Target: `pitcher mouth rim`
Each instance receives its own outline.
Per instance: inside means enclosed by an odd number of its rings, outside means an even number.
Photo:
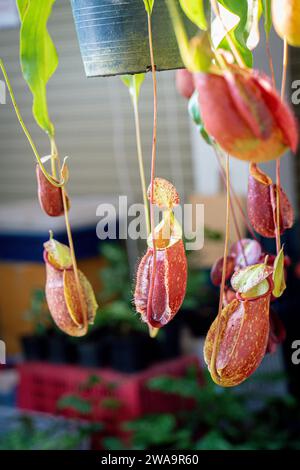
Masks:
[[[61,272],[68,271],[73,271],[73,266],[71,265],[70,267],[66,268],[61,268],[54,265],[49,261],[48,254],[46,249],[44,249],[43,254],[43,258],[45,263],[49,265],[54,269]]]
[[[246,298],[242,297],[242,294],[237,292],[236,295],[237,300],[238,300],[241,302],[250,302],[255,301],[259,299],[262,299],[270,295],[271,297],[274,285],[271,275],[265,280],[267,280],[269,285],[269,289],[264,294],[254,297]]]

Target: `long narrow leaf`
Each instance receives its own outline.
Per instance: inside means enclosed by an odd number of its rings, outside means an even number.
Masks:
[[[276,297],[280,297],[283,293],[286,288],[285,278],[284,261],[284,255],[283,246],[280,251],[276,257],[274,264],[273,280],[274,286],[273,291],[273,295]]]
[[[48,112],[46,87],[49,80],[57,68],[58,60],[56,49],[47,29],[47,23],[51,13],[55,0],[17,0],[17,4],[21,21],[20,40],[20,59],[22,71],[24,78],[28,84],[33,96],[33,114],[38,125],[52,137],[54,134],[54,126],[50,120]]]
[[[264,19],[264,27],[266,34],[267,38],[269,35],[271,30],[272,24],[271,5],[271,0],[261,0],[262,2],[262,7]]]
[[[145,78],[145,74],[141,74],[129,75],[125,75],[121,76],[121,79],[126,86],[128,87],[130,94],[132,98],[138,100],[139,95],[141,86]]]
[[[191,21],[202,30],[207,30],[207,23],[205,14],[205,10],[203,0],[179,0],[182,10]]]
[[[248,13],[249,15],[248,6],[248,0],[218,0],[220,4],[232,13],[239,17],[239,21],[237,25],[229,32],[244,61],[247,66],[252,67],[253,60],[251,52],[247,46],[247,33]],[[225,37],[219,47],[229,48]]]
[[[156,0],[143,0],[145,8],[147,13],[151,15],[152,13],[153,8],[154,4],[154,1]]]

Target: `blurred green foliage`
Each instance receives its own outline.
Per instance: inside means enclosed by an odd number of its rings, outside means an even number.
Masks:
[[[28,415],[21,415],[10,429],[3,434],[0,435],[0,450],[74,450],[79,448],[84,440],[90,436],[90,432],[89,425],[86,425],[66,431],[62,427],[62,422],[50,422],[41,428],[37,425],[34,419]]]
[[[246,449],[253,450],[300,449],[300,408],[296,400],[289,395],[275,398],[261,397],[260,407],[251,407],[250,402],[253,397],[241,392],[216,386],[207,375],[204,384],[198,383],[196,369],[190,369],[185,377],[179,378],[163,376],[154,378],[149,381],[148,386],[151,390],[156,390],[194,400],[195,404],[191,410],[179,410],[174,414],[164,413],[144,416],[136,420],[126,423],[122,426],[123,430],[132,432],[131,443],[129,447],[122,441],[113,437],[104,438],[104,446],[108,449],[156,449],[161,448],[168,449],[209,450]],[[256,380],[266,380],[265,376]],[[273,383],[277,379],[272,377]]]
[[[147,328],[141,321],[133,307],[133,288],[126,249],[117,243],[103,243],[101,246],[101,255],[105,260],[107,264],[100,272],[100,276],[103,288],[99,295],[100,309],[95,321],[95,326],[102,327],[107,326],[124,330],[142,331],[146,332]]]
[[[46,302],[45,293],[43,289],[35,289],[32,293],[30,301],[30,308],[24,313],[24,318],[33,324],[34,334],[41,335],[45,333],[47,329],[52,323],[49,311]]]

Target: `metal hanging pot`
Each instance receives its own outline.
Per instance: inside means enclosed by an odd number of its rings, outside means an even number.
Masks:
[[[147,72],[150,68],[150,61],[148,41],[147,16],[145,10],[143,0],[71,0],[72,9],[79,43],[86,74],[88,77]],[[156,0],[153,12],[152,25],[156,67],[158,71],[174,69],[183,67],[174,33],[166,5],[165,0]]]

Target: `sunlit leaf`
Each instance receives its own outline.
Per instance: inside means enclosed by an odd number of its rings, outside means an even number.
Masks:
[[[191,72],[207,71],[211,62],[211,48],[207,36],[205,33],[197,35],[190,40],[186,30],[182,16],[177,4],[174,0],[166,0],[167,5],[172,23],[181,57],[184,64],[185,68]]]
[[[264,19],[264,27],[267,37],[269,36],[272,26],[271,4],[271,0],[261,0],[263,13]]]
[[[189,50],[190,60],[193,65],[193,70],[190,71],[199,72],[205,72],[209,71],[212,61],[212,55],[211,45],[208,33],[202,32],[190,39],[189,44]]]
[[[30,1],[31,0],[17,0],[16,3],[17,3],[17,7],[18,9],[21,22],[23,21],[24,16],[26,12],[26,10]]]
[[[229,32],[230,35],[246,65],[249,67],[252,67],[253,59],[252,54],[247,45],[247,33],[248,15],[249,11],[248,6],[248,0],[219,0],[219,2],[222,6],[235,15],[237,15],[240,21]],[[226,37],[225,36],[219,45],[219,47],[224,48],[230,50]]]
[[[203,30],[207,30],[207,22],[205,14],[205,9],[204,7],[203,0],[179,0],[182,9],[188,18],[197,26],[201,29]]]
[[[46,89],[47,83],[57,68],[58,60],[56,49],[47,29],[47,24],[55,0],[43,1],[45,0],[18,0],[17,3],[21,22],[20,37],[20,60],[23,75],[33,95],[33,114],[38,125],[46,132],[53,137],[54,133],[54,127],[49,117],[48,110]]]
[[[276,297],[280,297],[283,293],[286,288],[285,278],[284,267],[284,255],[283,246],[275,259],[274,263],[273,282],[274,282],[273,295]]]
[[[152,13],[153,8],[154,4],[154,1],[156,0],[143,0],[145,8],[147,13],[151,15]]]
[[[145,78],[145,74],[136,74],[134,75],[125,75],[121,76],[121,79],[126,86],[128,87],[130,94],[132,98],[138,100],[140,92],[141,86]]]

